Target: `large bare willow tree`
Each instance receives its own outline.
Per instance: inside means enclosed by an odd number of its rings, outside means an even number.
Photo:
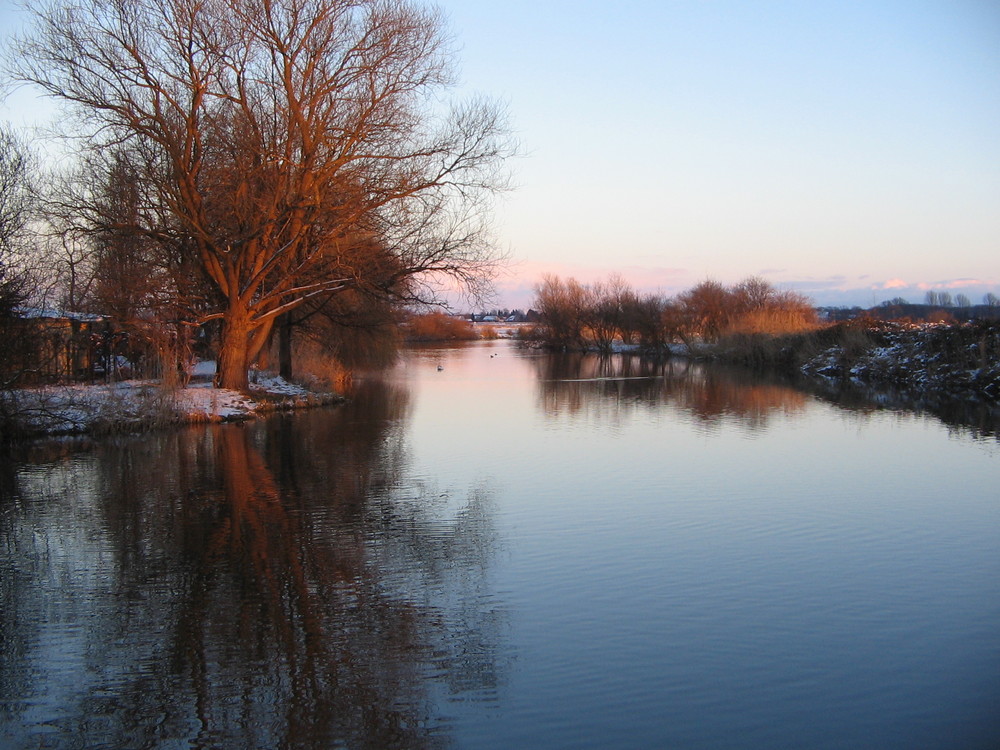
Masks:
[[[279,314],[350,287],[403,298],[426,298],[443,275],[470,287],[489,279],[500,257],[487,239],[489,196],[505,186],[502,164],[513,150],[502,107],[483,99],[447,107],[442,95],[454,82],[451,55],[441,13],[406,0],[57,0],[33,6],[34,26],[18,41],[9,65],[17,79],[35,84],[70,106],[73,129],[91,155],[126,156],[138,182],[139,205],[127,227],[118,216],[101,216],[99,200],[87,207],[102,230],[144,235],[206,279],[213,298],[200,320],[221,319],[219,384],[237,389],[246,385],[247,367],[265,343]]]

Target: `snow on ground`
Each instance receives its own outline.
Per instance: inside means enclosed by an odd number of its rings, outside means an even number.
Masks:
[[[177,390],[174,394],[177,410],[194,418],[204,417],[211,421],[224,421],[248,417],[256,411],[257,403],[246,395],[234,390],[213,388],[211,382],[204,383],[196,382],[183,389]]]
[[[32,433],[68,434],[101,431],[124,431],[172,423],[239,421],[251,418],[263,412],[319,405],[339,400],[332,394],[317,394],[269,373],[253,372],[249,394],[233,390],[212,388],[215,362],[198,362],[193,369],[191,381],[185,388],[164,388],[156,381],[129,380],[116,383],[91,385],[77,384],[21,389],[0,394],[25,430]]]
[[[834,345],[808,361],[801,367],[803,374],[828,378],[848,378],[860,382],[910,388],[925,392],[931,390],[997,400],[1000,396],[1000,330],[994,323],[956,325],[912,325],[884,324],[880,330],[871,334],[879,340],[859,351],[848,351],[842,344]]]

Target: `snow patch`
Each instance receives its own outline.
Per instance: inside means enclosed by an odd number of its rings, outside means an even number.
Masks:
[[[317,394],[270,373],[256,371],[248,393],[212,387],[215,362],[198,362],[193,366],[191,383],[185,388],[165,388],[155,381],[130,380],[109,384],[84,385],[76,384],[21,389],[0,393],[7,411],[14,414],[22,429],[30,433],[71,434],[101,431],[125,431],[165,424],[236,421],[245,420],[266,412],[327,404],[342,400],[334,394]]]

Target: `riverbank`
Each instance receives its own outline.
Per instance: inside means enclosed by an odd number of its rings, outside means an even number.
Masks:
[[[995,405],[1000,401],[1000,322],[989,321],[947,325],[918,325],[878,321],[850,321],[791,336],[729,336],[714,344],[695,346],[683,352],[684,356],[777,371],[823,384],[852,384],[894,393],[901,398],[976,400]],[[267,373],[257,373],[247,393],[211,387],[212,363],[201,363],[188,387],[168,388],[155,381],[124,381],[112,384],[47,386],[0,393],[0,441],[46,435],[115,434],[183,424],[244,421],[268,413],[327,405],[345,400],[342,395],[316,392]],[[635,352],[635,347],[620,346],[619,352]],[[676,356],[684,348],[679,345],[670,348]]]
[[[332,393],[317,393],[268,373],[257,373],[247,392],[213,388],[211,381],[212,363],[202,363],[187,387],[168,387],[157,381],[130,380],[107,384],[74,384],[21,389],[0,393],[0,441],[49,435],[109,434],[135,432],[173,425],[246,421],[268,413],[327,405],[344,401],[344,396]]]
[[[1000,320],[977,320],[964,323],[939,324],[856,319],[789,334],[730,334],[710,342],[694,339],[685,343],[674,343],[652,351],[617,341],[611,342],[609,353],[625,353],[655,356],[681,356],[693,359],[738,365],[816,381],[840,382],[908,392],[921,397],[933,393],[954,398],[974,398],[993,403],[1000,402]],[[523,341],[523,345],[559,350],[553,343],[540,340]],[[583,347],[584,351],[597,351],[596,347]]]
[[[864,320],[840,323],[810,332],[785,336],[729,337],[701,351],[708,358],[760,367],[771,367],[817,379],[848,380],[870,386],[911,390],[922,394],[931,391],[994,401],[1000,400],[1000,324],[996,321],[976,321],[960,324],[922,324]]]

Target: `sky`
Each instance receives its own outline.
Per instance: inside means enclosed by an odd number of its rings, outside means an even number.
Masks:
[[[454,36],[461,82],[454,96],[485,94],[505,103],[522,153],[510,164],[516,187],[497,202],[495,221],[497,243],[512,259],[497,285],[500,307],[530,307],[534,287],[546,272],[591,283],[619,273],[640,290],[673,295],[709,278],[729,284],[753,275],[807,295],[820,305],[871,305],[898,296],[918,303],[930,289],[981,300],[987,290],[1000,294],[1000,4],[994,0],[743,1],[713,0],[575,0],[438,0]],[[0,105],[0,118],[21,126],[47,109],[23,90]],[[18,22],[13,3],[0,0],[0,26],[11,29]]]
[[[752,274],[808,295],[819,304],[868,306],[896,296],[922,302],[927,289],[963,293],[977,303],[986,291],[1000,292],[1000,3],[993,1],[742,2],[679,0],[599,2],[441,0],[459,44],[464,86],[505,100],[524,154],[514,165],[517,189],[502,200],[497,216],[498,237],[515,261],[500,285],[502,298],[514,308],[531,302],[532,287],[545,272],[590,282],[621,272],[636,288],[673,294],[709,278],[732,284]]]

